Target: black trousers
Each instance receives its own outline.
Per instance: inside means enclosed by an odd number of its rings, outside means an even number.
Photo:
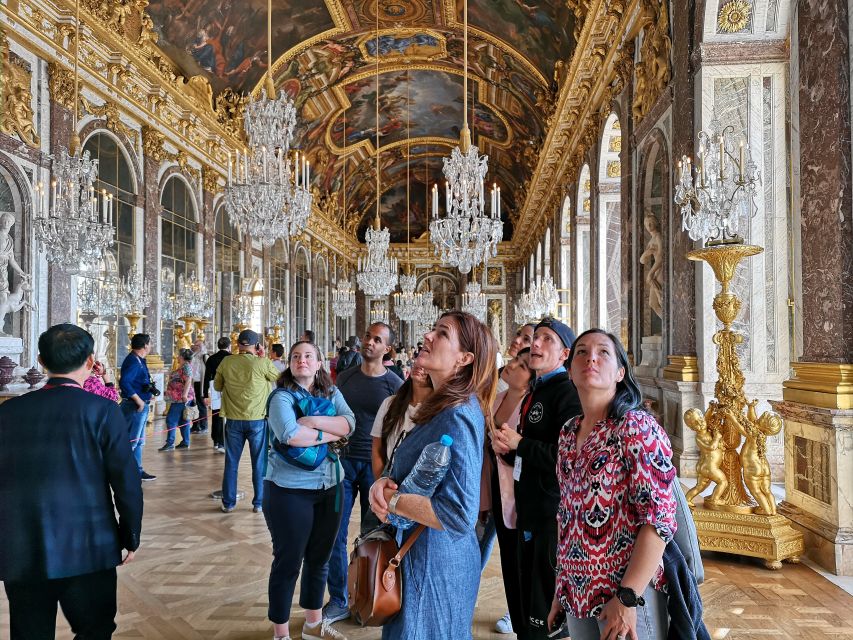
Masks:
[[[109,640],[116,628],[115,619],[117,610],[116,593],[117,582],[116,569],[111,569],[67,578],[26,582],[6,582],[4,586],[9,601],[11,640],[55,640],[57,604],[59,604],[75,635],[75,640]]]
[[[528,640],[528,623],[522,607],[522,599],[518,567],[518,532],[514,529],[509,529],[504,525],[502,510],[502,504],[496,462],[492,452],[492,475],[491,479],[492,513],[495,520],[496,532],[501,561],[502,575],[508,609],[512,623],[513,628],[518,640]]]
[[[196,404],[199,410],[199,419],[190,427],[196,431],[199,431],[208,429],[208,422],[207,418],[208,412],[207,407],[203,400],[202,385],[201,381],[193,381],[194,392],[196,400]]]
[[[224,446],[224,420],[221,416],[221,410],[211,410],[211,437],[214,445]]]
[[[341,520],[341,510],[335,510],[337,488],[312,490],[283,488],[269,481],[264,481],[263,512],[272,537],[274,559],[271,568],[268,592],[269,604],[268,617],[275,624],[288,623],[297,579],[302,572],[299,605],[306,610],[322,609],[328,573],[328,564]]]
[[[517,531],[518,561],[522,608],[523,614],[526,621],[527,639],[532,640],[543,640],[547,638],[547,619],[554,596],[557,564],[556,556],[558,537],[556,516],[552,524],[542,529],[531,532]]]

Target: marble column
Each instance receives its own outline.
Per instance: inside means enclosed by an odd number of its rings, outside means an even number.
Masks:
[[[48,326],[60,323],[69,322],[76,323],[76,318],[72,312],[71,303],[71,276],[53,264],[48,263]],[[73,113],[54,96],[50,104],[50,147],[52,154],[61,147],[67,148],[73,128]]]
[[[797,76],[792,79],[799,103],[800,159],[800,191],[803,352],[799,362],[793,364],[794,377],[784,383],[783,402],[774,405],[785,418],[785,466],[786,500],[779,507],[804,533],[808,555],[824,567],[841,575],[853,575],[853,464],[848,453],[853,447],[853,240],[853,196],[851,192],[851,143],[849,19],[846,3],[817,0],[797,5]]]
[[[669,227],[671,265],[669,283],[669,308],[677,311],[673,318],[678,320],[670,323],[667,350],[670,355],[669,364],[664,370],[664,377],[669,380],[686,381],[698,381],[698,370],[696,366],[696,320],[695,263],[686,259],[685,254],[694,247],[688,235],[682,231],[678,213],[674,212]],[[684,155],[694,157],[696,153],[695,132],[695,72],[691,64],[694,40],[691,36],[696,19],[694,3],[687,2],[679,3],[672,3],[672,83],[673,91],[671,168],[676,167],[679,159]],[[668,210],[674,210],[671,202]]]
[[[662,398],[661,416],[670,435],[674,451],[674,461],[681,476],[694,476],[699,454],[694,433],[683,424],[682,415],[687,409],[702,406],[697,358],[695,263],[686,259],[686,253],[693,248],[693,243],[687,234],[681,230],[680,215],[670,200],[663,210],[672,212],[668,220],[661,220],[662,229],[668,227],[666,235],[669,239],[669,270],[665,302],[669,309],[669,319],[663,350],[668,360],[659,379]],[[669,161],[670,173],[677,165],[677,161],[684,155],[695,157],[696,123],[695,117],[696,71],[692,62],[701,27],[701,16],[704,12],[704,2],[676,2],[671,4],[672,42],[672,80],[673,98],[671,110],[671,153]]]
[[[604,326],[601,315],[600,302],[601,290],[606,287],[606,273],[602,273],[601,264],[602,237],[606,232],[605,227],[606,214],[603,210],[601,199],[601,187],[599,170],[600,148],[598,153],[592,153],[589,164],[590,170],[590,215],[589,238],[590,272],[590,294],[589,298],[590,312],[590,324],[587,328]]]
[[[162,355],[163,347],[160,343],[160,325],[161,321],[160,290],[160,215],[161,209],[158,176],[163,151],[162,147],[163,135],[146,128],[143,131],[143,195],[144,199],[143,240],[143,272],[145,281],[149,284],[151,295],[151,303],[145,310],[144,331],[151,336],[152,352]],[[166,345],[165,349],[170,349],[172,345]]]
[[[202,196],[202,208],[201,221],[199,229],[202,235],[203,253],[202,271],[199,277],[209,292],[214,292],[215,282],[215,221],[214,196],[218,186],[216,182],[217,174],[205,168],[204,173]],[[212,324],[205,335],[207,339],[209,352],[214,353],[213,346],[218,336],[213,335]],[[215,300],[216,296],[212,293],[211,299]]]

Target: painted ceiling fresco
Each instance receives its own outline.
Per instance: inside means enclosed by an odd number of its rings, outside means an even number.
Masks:
[[[379,0],[378,40],[375,0],[314,0],[273,0],[273,73],[275,84],[295,99],[299,112],[295,143],[312,161],[313,187],[319,200],[335,203],[335,214],[345,231],[361,236],[374,215],[376,199],[375,144],[376,72],[380,74],[379,108],[381,214],[395,242],[406,240],[406,158],[410,156],[410,231],[413,240],[425,234],[429,219],[417,198],[425,195],[425,185],[443,181],[442,160],[456,143],[462,123],[463,69],[462,3],[451,0]],[[510,239],[513,221],[545,135],[545,105],[554,98],[552,81],[555,65],[567,63],[574,47],[572,14],[563,0],[471,0],[469,7],[469,110],[469,122],[474,142],[489,158],[488,180],[501,186],[506,239]],[[188,76],[206,76],[216,94],[229,87],[242,94],[258,89],[266,69],[266,0],[151,0],[148,8],[160,36],[159,46]],[[406,150],[406,117],[410,119],[411,151]]]

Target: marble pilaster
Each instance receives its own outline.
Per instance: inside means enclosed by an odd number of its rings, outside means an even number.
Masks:
[[[692,3],[676,2],[671,4],[672,37],[672,83],[673,93],[671,127],[671,157],[674,161],[684,155],[695,156],[695,81],[694,70],[691,65],[692,43],[698,41],[690,37],[697,15],[701,15],[699,5],[693,7],[694,15],[691,11]],[[668,353],[675,355],[696,355],[696,332],[695,263],[686,259],[685,254],[694,247],[686,233],[680,232],[680,224],[669,224],[670,249],[669,304],[671,309],[677,310],[677,315],[670,324]]]
[[[800,195],[802,259],[802,282],[803,362],[846,363],[853,361],[853,221],[853,195],[851,189],[850,57],[848,46],[848,18],[846,4],[827,0],[800,3],[798,10],[799,60]]]
[[[71,300],[71,276],[66,273],[56,266],[48,263],[48,326],[65,322],[75,322],[76,318],[72,315]],[[73,127],[73,115],[69,108],[52,99],[50,106],[50,119],[51,123],[50,132],[50,150],[68,146]]]
[[[162,346],[160,342],[160,280],[159,276],[160,268],[160,198],[158,180],[160,161],[146,152],[143,158],[144,229],[143,244],[143,272],[145,281],[150,283],[152,296],[151,303],[145,310],[144,331],[150,335],[153,353],[162,353]]]

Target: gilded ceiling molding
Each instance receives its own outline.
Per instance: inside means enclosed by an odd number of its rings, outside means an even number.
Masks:
[[[583,25],[578,35],[577,47],[569,65],[556,105],[530,186],[520,207],[513,240],[515,255],[529,255],[539,238],[532,231],[538,227],[537,221],[557,199],[561,183],[577,180],[586,153],[596,145],[602,122],[609,113],[611,101],[621,92],[633,72],[632,41],[639,31],[648,26],[647,34],[653,42],[646,46],[655,56],[669,44],[666,32],[656,37],[667,17],[664,9],[658,10],[658,0],[569,0],[569,5],[575,12],[578,23]],[[669,70],[651,64],[652,57],[650,52],[645,59],[650,62],[645,71],[648,87],[658,87],[663,78],[669,81]],[[644,100],[649,100],[648,88]]]
[[[17,135],[24,143],[37,148],[40,143],[40,138],[35,132],[31,89],[32,75],[28,65],[11,53],[5,32],[0,28],[0,132],[10,135]]]
[[[127,115],[136,120],[150,122],[201,164],[224,167],[227,160],[227,150],[239,144],[234,128],[223,125],[211,99],[205,103],[206,90],[199,81],[186,81],[179,71],[153,43],[156,39],[152,22],[145,10],[149,0],[83,0],[82,15],[83,37],[80,44],[80,73],[88,89],[107,101],[127,105]],[[49,85],[52,99],[71,109],[73,82],[69,69],[71,64],[68,52],[73,44],[73,0],[20,0],[14,7],[0,3],[0,20],[13,20],[17,27],[9,36],[50,63]]]

